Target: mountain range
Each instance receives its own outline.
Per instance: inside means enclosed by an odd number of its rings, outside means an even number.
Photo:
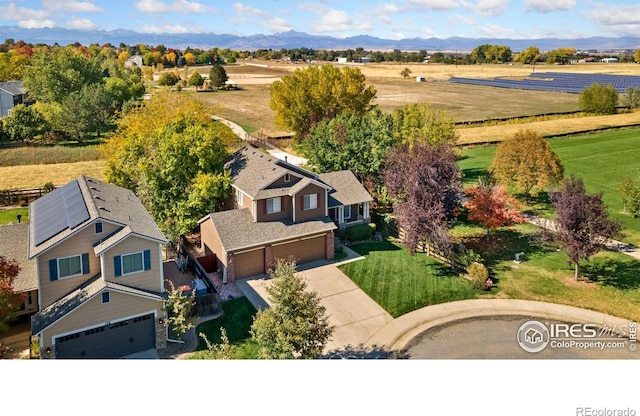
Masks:
[[[367,50],[388,50],[399,49],[405,51],[426,50],[430,53],[440,51],[470,51],[481,44],[507,45],[516,53],[530,46],[535,46],[544,51],[565,47],[571,47],[581,50],[614,51],[619,50],[634,50],[640,47],[640,37],[594,37],[570,39],[549,38],[531,39],[475,38],[454,37],[444,38],[411,38],[397,40],[385,39],[364,35],[342,38],[307,34],[303,32],[291,31],[267,35],[261,34],[246,36],[212,33],[166,34],[143,33],[122,29],[109,31],[50,28],[26,29],[14,26],[0,26],[0,39],[22,40],[29,43],[58,44],[65,45],[77,42],[86,45],[93,43],[118,45],[122,43],[129,45],[141,44],[150,45],[164,45],[169,48],[184,49],[188,47],[204,49],[215,47],[236,50],[279,49],[290,49],[301,48],[337,50],[355,49],[361,47]]]

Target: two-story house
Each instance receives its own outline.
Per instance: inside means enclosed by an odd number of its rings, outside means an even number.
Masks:
[[[218,266],[223,275],[223,281],[233,281],[237,279],[266,273],[273,267],[275,258],[294,257],[299,264],[322,259],[332,259],[334,255],[334,233],[337,228],[358,222],[368,222],[371,197],[350,170],[321,174],[316,174],[252,148],[246,147],[234,153],[225,167],[231,171],[235,209],[210,214],[200,220],[201,242],[204,255],[216,254]]]
[[[168,241],[133,192],[92,178],[81,176],[31,203],[28,242],[28,257],[36,262],[39,310],[32,318],[32,335],[38,337],[41,358],[116,358],[143,350],[166,347],[163,302],[165,298],[162,256],[162,246]]]
[[[27,92],[23,86],[21,81],[7,81],[5,82],[0,82],[0,117],[6,117],[11,115],[11,112],[14,107],[20,104],[30,104],[28,97]]]

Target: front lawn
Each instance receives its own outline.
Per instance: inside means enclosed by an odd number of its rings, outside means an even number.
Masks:
[[[338,267],[366,293],[395,318],[411,311],[430,305],[458,300],[474,298],[480,293],[472,288],[471,282],[453,273],[450,267],[420,252],[411,257],[404,246],[387,241],[356,244],[350,247],[360,254],[366,256],[364,260],[355,261]]]
[[[226,301],[222,304],[223,314],[219,317],[210,321],[204,322],[197,326],[196,333],[199,339],[196,351],[190,355],[189,359],[207,359],[207,348],[206,344],[199,334],[204,333],[209,341],[213,344],[221,344],[221,328],[225,328],[230,344],[238,346],[236,359],[254,359],[258,358],[258,348],[250,339],[250,330],[256,310],[248,299],[244,296],[239,298],[233,299]]]

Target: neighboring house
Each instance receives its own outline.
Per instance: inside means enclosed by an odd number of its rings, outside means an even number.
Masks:
[[[35,261],[28,259],[28,244],[29,224],[25,222],[0,226],[0,255],[10,260],[16,260],[21,270],[15,279],[13,285],[14,293],[25,293],[25,300],[21,308],[16,314],[18,316],[32,314],[38,311],[37,295],[38,281]]]
[[[200,220],[201,244],[205,255],[216,254],[218,268],[223,273],[223,282],[266,273],[273,267],[275,258],[294,257],[299,264],[322,259],[332,259],[334,255],[334,231],[349,224],[369,221],[369,204],[373,199],[350,171],[342,171],[323,174],[316,174],[254,149],[246,147],[233,154],[226,166],[231,172],[235,209],[210,214]]]
[[[28,104],[27,91],[23,88],[22,81],[8,81],[6,82],[0,82],[0,117],[6,117],[11,115],[11,111],[17,104]]]
[[[124,64],[125,67],[130,67],[134,66],[141,67],[143,66],[143,60],[142,56],[138,55],[134,55],[127,59]]]
[[[38,337],[41,358],[116,358],[147,349],[166,347],[163,304],[165,298],[162,253],[162,247],[167,241],[139,200],[131,191],[94,179],[81,176],[31,203],[28,242],[28,257],[36,262],[39,312],[31,317],[32,335]]]

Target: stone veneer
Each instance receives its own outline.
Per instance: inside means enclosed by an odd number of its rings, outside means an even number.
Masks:
[[[326,250],[325,255],[326,260],[332,260],[334,257],[335,252],[334,251],[334,232],[332,231],[328,233],[327,233],[325,237],[325,246]]]

